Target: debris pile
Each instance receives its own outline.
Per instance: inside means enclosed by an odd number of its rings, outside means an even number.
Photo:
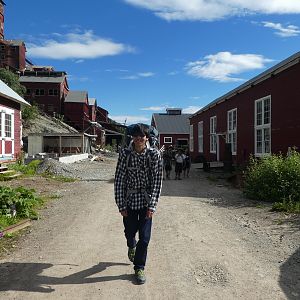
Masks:
[[[45,173],[51,176],[60,176],[77,179],[89,181],[94,181],[111,180],[114,176],[115,167],[113,166],[116,162],[116,158],[110,158],[99,156],[93,156],[91,160],[91,158],[76,162],[68,164],[60,162],[54,159],[47,158],[38,166],[37,173],[41,174]]]

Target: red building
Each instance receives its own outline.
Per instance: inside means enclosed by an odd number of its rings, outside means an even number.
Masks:
[[[96,114],[96,118],[97,122],[105,124],[105,123],[109,123],[108,112],[108,111],[100,107],[97,107]]]
[[[87,91],[69,91],[64,102],[64,114],[66,123],[78,130],[83,131],[90,126],[90,112],[88,99],[88,95]]]
[[[15,72],[17,71],[21,71],[25,70],[26,65],[25,60],[26,48],[24,42],[19,40],[4,40],[4,9],[5,3],[1,0],[0,1],[0,68],[7,68]]]
[[[97,105],[97,101],[96,98],[90,98],[88,99],[89,107],[89,119],[93,122],[97,121],[96,120]]]
[[[64,115],[64,101],[68,93],[69,89],[66,74],[66,72],[50,71],[26,71],[21,74],[19,81],[22,85],[26,87],[27,91],[26,92],[25,99],[32,104],[36,104],[40,109],[49,115],[53,116],[55,114]]]
[[[13,71],[21,71],[25,70],[26,66],[25,58],[26,54],[26,49],[25,45],[23,41],[15,40],[0,40],[0,67],[3,68],[8,68]]]
[[[11,161],[16,159],[20,153],[21,149],[22,134],[21,111],[21,107],[25,105],[30,105],[26,101],[4,83],[0,79],[0,163]]]
[[[188,147],[189,143],[189,120],[190,114],[182,114],[182,109],[178,108],[168,108],[165,113],[157,113],[153,114],[151,124],[153,126],[158,130],[159,136],[159,142],[160,146],[164,146],[167,147],[171,146],[176,147]]]
[[[203,155],[207,161],[223,161],[225,157],[225,151],[226,143],[230,144],[233,160],[237,164],[242,164],[247,162],[251,154],[259,157],[273,153],[286,153],[290,147],[300,147],[300,90],[299,86],[300,70],[300,51],[290,57],[231,91],[215,100],[194,114],[190,119],[190,132],[191,138],[190,151],[193,159]]]
[[[0,1],[0,40],[3,40],[4,38],[4,9],[5,3],[1,0]]]

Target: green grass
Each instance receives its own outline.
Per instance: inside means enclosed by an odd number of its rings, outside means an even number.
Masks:
[[[282,212],[295,213],[300,214],[300,201],[296,202],[291,200],[283,200],[282,202],[278,202],[274,203],[272,207],[272,211],[278,211]]]
[[[0,231],[6,228],[7,227],[17,223],[19,220],[18,218],[5,216],[0,216]]]
[[[62,182],[75,182],[77,179],[72,178],[63,176],[57,176],[44,173],[45,174],[42,174],[43,177],[51,179]]]

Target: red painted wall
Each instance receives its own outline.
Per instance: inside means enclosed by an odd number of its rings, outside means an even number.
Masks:
[[[14,158],[18,157],[20,153],[21,149],[21,127],[20,108],[21,110],[20,104],[17,103],[6,99],[0,96],[0,105],[14,110]],[[7,142],[5,147],[11,147],[11,142]],[[4,152],[8,153],[8,150]],[[8,149],[11,150],[11,149],[12,148]]]
[[[198,150],[198,122],[204,121],[203,127],[204,133],[204,155],[210,161],[216,160],[216,156],[209,153],[209,121],[212,116],[217,115],[217,133],[227,131],[227,111],[232,109],[237,108],[237,154],[234,158],[237,163],[241,164],[247,161],[250,154],[253,154],[255,150],[254,139],[255,101],[266,96],[271,95],[271,149],[272,153],[287,152],[288,147],[297,146],[300,150],[300,88],[299,84],[300,72],[300,63],[293,66],[270,78],[219,104],[200,114],[195,116],[191,119],[191,123],[194,127],[194,151],[191,156],[195,158],[199,155]],[[225,147],[225,141],[220,144],[220,160],[222,160]]]
[[[53,112],[51,110],[52,106],[53,108],[55,113],[62,114],[63,114],[63,101],[64,93],[66,93],[62,84],[58,83],[46,83],[26,82],[20,83],[32,92],[29,93],[31,94],[26,94],[24,97],[27,101],[31,103],[35,103],[46,113],[53,116]],[[35,90],[38,89],[44,89],[46,95],[42,96],[35,95]],[[48,94],[49,89],[54,89],[58,90],[58,94],[57,96],[51,95]],[[45,105],[43,110],[41,105]]]
[[[186,139],[189,146],[189,134],[160,134],[159,137],[160,147],[164,145],[165,145],[165,147],[173,146],[173,147],[177,145],[177,143],[176,143],[178,139]],[[172,143],[164,143],[164,137],[172,137]]]
[[[90,126],[89,121],[88,123],[89,117],[89,107],[87,103],[82,103],[66,102],[65,104],[64,102],[64,107],[65,113],[64,113],[66,121],[69,125],[79,130],[83,130]]]
[[[108,111],[100,107],[97,107],[96,118],[98,122],[108,122]]]

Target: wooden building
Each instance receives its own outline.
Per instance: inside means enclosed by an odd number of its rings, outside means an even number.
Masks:
[[[226,143],[230,145],[233,161],[237,164],[243,164],[247,162],[251,154],[260,157],[273,153],[286,153],[290,147],[300,148],[300,87],[299,83],[300,73],[300,52],[295,54],[210,103],[190,117],[190,151],[193,159],[204,156],[207,161],[224,161]]]
[[[64,111],[64,101],[66,97],[69,90],[66,74],[66,72],[52,71],[26,71],[21,74],[19,80],[21,84],[26,87],[26,95],[23,97],[32,104],[36,104],[41,110],[49,115],[53,116],[55,114],[62,115]]]
[[[83,131],[90,126],[90,111],[88,99],[88,91],[69,91],[64,102],[64,114],[66,123],[73,127],[79,131]]]
[[[28,103],[2,81],[0,79],[0,163],[7,162],[15,160],[19,155],[21,151],[22,145],[22,132],[21,113],[21,109],[25,104],[26,106],[31,105]]]
[[[164,146],[167,147],[172,146],[176,148],[187,148],[189,144],[189,118],[192,114],[183,114],[182,109],[178,108],[167,108],[165,113],[156,113],[152,115],[151,125],[155,127],[158,131],[159,135],[159,142],[160,146]]]

